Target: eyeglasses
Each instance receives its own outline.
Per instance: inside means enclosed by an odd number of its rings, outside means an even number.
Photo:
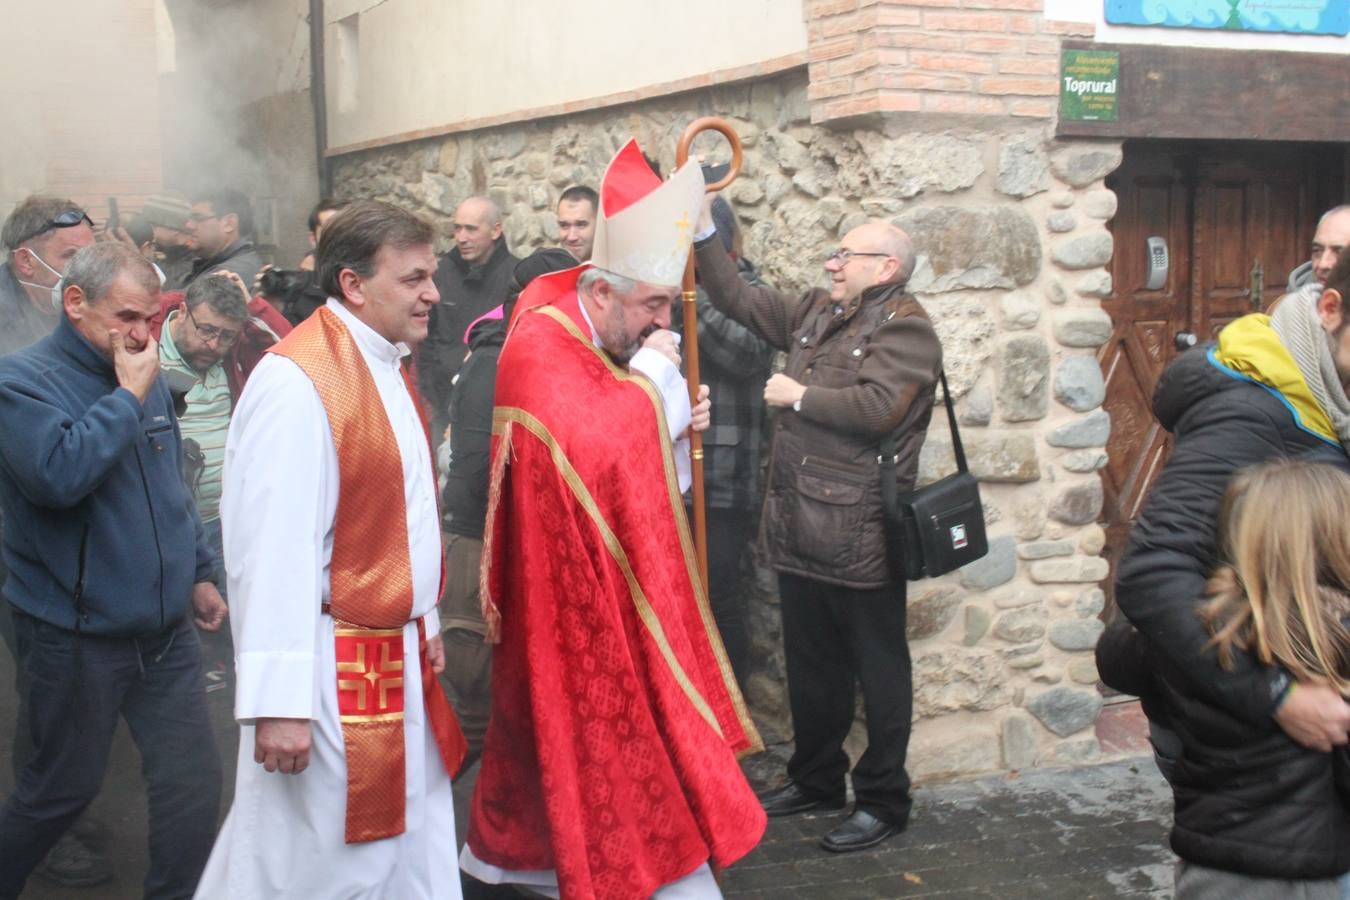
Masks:
[[[37,229],[14,242],[16,246],[55,229],[73,227],[85,222],[93,229],[94,223],[83,209],[73,207],[62,211]]]
[[[214,219],[220,218],[219,214],[211,214],[196,212],[192,212],[187,216],[187,220],[191,223],[198,224]]]
[[[836,263],[841,268],[845,266],[853,257],[888,257],[892,254],[873,252],[859,252],[841,248],[836,250],[826,258],[825,263]]]
[[[191,308],[185,307],[187,316],[191,320],[194,327],[204,342],[217,342],[217,346],[223,348],[231,346],[237,341],[239,334],[237,330],[222,329],[212,325],[205,325],[199,324],[193,315]]]

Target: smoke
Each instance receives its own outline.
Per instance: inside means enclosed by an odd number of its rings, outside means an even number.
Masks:
[[[258,244],[275,249],[276,262],[289,267],[308,251],[306,216],[319,195],[313,111],[310,92],[309,0],[271,0],[264,2],[204,2],[200,0],[163,0],[173,27],[175,72],[162,78],[163,131],[166,183],[189,192],[215,183],[244,190],[254,202]]]
[[[0,218],[29,193],[40,191],[71,197],[85,206],[101,226],[107,215],[109,197],[117,197],[123,219],[140,208],[146,196],[165,189],[185,194],[216,185],[241,189],[254,201],[258,232],[254,239],[282,265],[293,265],[308,249],[306,218],[318,195],[314,121],[309,89],[309,0],[120,0],[116,3],[53,4],[45,0],[7,0],[6,20],[27,25],[22,39],[15,33],[0,61],[0,104],[6,115],[0,133]]]

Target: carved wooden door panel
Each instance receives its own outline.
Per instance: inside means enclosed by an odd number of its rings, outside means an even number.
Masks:
[[[1195,227],[1192,248],[1192,329],[1202,341],[1213,340],[1226,323],[1249,312],[1265,310],[1282,295],[1290,270],[1307,260],[1325,189],[1316,173],[1330,171],[1315,149],[1231,149],[1199,154],[1196,167]]]
[[[1175,354],[1175,335],[1190,330],[1190,254],[1193,187],[1185,158],[1166,152],[1140,152],[1128,144],[1123,164],[1107,183],[1118,195],[1118,209],[1112,224],[1114,247],[1112,267],[1113,295],[1102,305],[1113,321],[1113,335],[1098,353],[1106,385],[1105,409],[1112,417],[1107,466],[1102,471],[1104,494],[1103,523],[1107,539],[1104,552],[1111,565],[1112,574],[1104,584],[1110,603],[1115,565],[1124,547],[1128,530],[1170,448],[1170,435],[1158,425],[1151,412],[1151,397],[1159,375]],[[1146,239],[1151,236],[1166,238],[1170,257],[1169,275],[1160,289],[1148,289]]]

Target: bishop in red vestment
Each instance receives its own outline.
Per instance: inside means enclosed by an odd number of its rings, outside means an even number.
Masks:
[[[667,328],[703,183],[696,164],[663,183],[649,173],[635,143],[628,144],[605,174],[595,272],[588,265],[538,279],[523,295],[499,362],[494,422],[492,479],[484,554],[484,602],[490,628],[501,636],[493,660],[492,707],[464,857],[467,872],[557,889],[563,898],[643,899],[707,866],[726,866],[749,852],[762,836],[766,818],[737,761],[737,755],[760,748],[699,582],[661,390],[632,356],[651,327]]]

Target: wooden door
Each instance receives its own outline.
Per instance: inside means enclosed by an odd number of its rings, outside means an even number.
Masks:
[[[1140,141],[1127,143],[1122,165],[1106,183],[1118,194],[1118,210],[1113,222],[1113,295],[1102,303],[1115,325],[1110,340],[1098,351],[1107,389],[1104,407],[1112,419],[1108,464],[1102,472],[1105,501],[1102,520],[1108,538],[1104,552],[1113,571],[1104,584],[1110,609],[1115,565],[1123,551],[1129,530],[1170,450],[1170,436],[1151,415],[1151,399],[1159,374],[1178,352],[1177,335],[1190,333],[1207,342],[1228,322],[1256,308],[1265,308],[1281,295],[1290,270],[1308,257],[1317,216],[1340,200],[1343,151],[1337,147],[1279,144],[1246,145]],[[1160,289],[1148,290],[1146,241],[1151,235],[1166,238],[1170,259],[1169,275]]]
[[[1107,466],[1102,472],[1104,494],[1103,521],[1107,539],[1104,552],[1112,566],[1105,588],[1111,599],[1115,565],[1124,547],[1129,528],[1170,448],[1170,435],[1158,425],[1151,412],[1151,398],[1159,375],[1175,354],[1175,335],[1189,330],[1190,256],[1194,187],[1186,159],[1165,153],[1131,152],[1129,145],[1122,165],[1107,185],[1117,192],[1118,206],[1112,225],[1114,248],[1112,268],[1113,294],[1102,306],[1113,320],[1113,335],[1098,353],[1106,385],[1105,410],[1112,416]],[[1166,282],[1157,290],[1147,289],[1146,239],[1151,235],[1166,238],[1171,262]]]
[[[1317,217],[1336,200],[1321,205],[1327,192],[1319,177],[1316,151],[1230,150],[1199,154],[1196,167],[1195,225],[1192,242],[1191,329],[1204,341],[1212,340],[1228,322],[1249,312],[1264,310],[1282,295],[1290,270],[1308,259]],[[1322,165],[1321,172],[1335,174],[1332,166]]]

